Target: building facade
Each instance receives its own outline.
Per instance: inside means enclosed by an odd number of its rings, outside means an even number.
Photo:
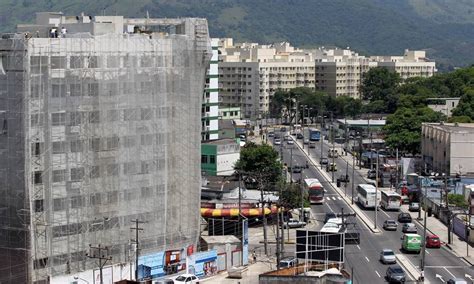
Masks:
[[[216,140],[219,138],[218,135],[219,104],[218,61],[218,46],[219,40],[215,38],[211,39],[212,55],[208,70],[206,74],[206,83],[203,97],[202,112],[202,141]]]
[[[234,172],[234,166],[240,157],[240,145],[236,141],[236,139],[221,139],[214,141],[210,141],[202,145],[201,161],[201,165],[202,169],[207,175],[216,176],[231,176]]]
[[[0,232],[3,242],[0,252],[0,283],[71,283],[76,273],[93,284],[98,260],[87,257],[98,253],[90,246],[107,248],[100,253],[112,258],[108,263],[113,271],[132,270],[135,257],[133,219],[142,222],[138,249],[141,256],[162,251],[166,256],[170,250],[180,252],[196,245],[199,236],[200,154],[200,109],[206,70],[211,54],[207,23],[205,19],[190,18],[176,19],[130,19],[119,16],[65,16],[60,13],[38,13],[36,25],[18,25],[18,33],[4,35],[0,41],[0,114],[4,128],[0,135],[0,190],[3,196]],[[113,280],[129,279],[129,272]]]
[[[273,94],[278,90],[286,91],[298,87],[315,88],[314,73],[314,55],[312,51],[308,51],[296,49],[286,42],[269,45],[261,45],[254,43],[233,44],[232,39],[220,39],[219,76],[220,96],[219,103],[220,107],[240,107],[242,118],[261,118],[266,116],[270,110],[270,104]]]
[[[427,106],[431,109],[435,111],[439,112],[443,114],[448,118],[452,116],[453,111],[457,106],[459,104],[460,98],[428,98],[427,101]]]
[[[445,123],[441,124],[437,123],[422,123],[422,156],[427,170],[440,173],[444,173],[450,175],[465,175],[474,173],[474,124],[470,123],[458,123],[460,124]]]

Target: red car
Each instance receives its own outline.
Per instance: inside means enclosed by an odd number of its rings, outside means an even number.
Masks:
[[[428,235],[426,238],[426,247],[429,248],[440,248],[441,246],[441,242],[438,236],[436,235]]]

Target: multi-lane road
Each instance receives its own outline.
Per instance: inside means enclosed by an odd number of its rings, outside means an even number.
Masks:
[[[422,254],[405,254],[400,250],[402,233],[400,224],[397,231],[388,232],[382,229],[383,222],[387,219],[397,219],[399,212],[387,212],[380,209],[377,214],[377,227],[381,229],[379,233],[374,233],[357,217],[356,226],[360,233],[361,241],[360,245],[346,245],[345,252],[345,266],[349,271],[353,267],[355,283],[381,283],[386,282],[384,278],[388,265],[383,265],[379,260],[379,254],[382,249],[392,249],[397,254],[402,254],[406,257],[408,262],[403,264],[419,268]],[[293,180],[309,178],[318,178],[325,189],[325,201],[323,205],[311,205],[312,218],[318,228],[322,226],[325,213],[330,212],[340,213],[342,208],[345,212],[353,212],[350,205],[344,201],[340,194],[344,192],[344,185],[338,193],[325,175],[321,174],[321,168],[318,163],[321,153],[321,145],[323,149],[323,156],[326,157],[330,146],[326,143],[316,143],[316,148],[309,149],[309,154],[316,163],[312,163],[308,158],[308,150],[305,145],[304,153],[298,145],[288,145],[282,138],[282,145],[274,146],[283,156],[283,161],[289,165],[306,165],[306,161],[310,161],[309,168],[303,170],[301,174],[293,174]],[[447,249],[443,247],[439,249],[427,249],[425,264],[425,283],[443,283],[442,279],[446,281],[453,278],[463,278],[467,280],[465,275],[474,276],[474,269],[467,263]],[[335,174],[335,180],[340,174],[345,174],[347,165],[351,182],[354,182],[354,189],[358,184],[366,183],[366,178],[356,171],[352,181],[352,164],[340,158],[335,158],[338,170]],[[365,210],[361,210],[373,223],[375,218],[374,210]],[[351,196],[352,183],[348,183],[346,189],[347,196]],[[421,235],[423,228],[417,224],[416,224]],[[277,128],[275,133],[283,134]],[[408,276],[407,280],[415,281]],[[353,206],[359,206],[355,202]]]

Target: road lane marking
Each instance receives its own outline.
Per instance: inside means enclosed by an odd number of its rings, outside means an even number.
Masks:
[[[428,255],[429,254],[431,253],[429,251],[425,249],[425,251]]]
[[[360,251],[361,249],[359,245],[358,244],[357,246]]]
[[[331,211],[332,212],[334,213],[333,209],[330,207],[328,203],[325,203]]]
[[[390,214],[389,216],[385,211],[381,209],[382,210],[378,210],[385,214],[388,218],[390,218]]]
[[[456,276],[449,271],[446,267],[442,267],[454,278],[456,278]]]
[[[462,268],[460,269],[467,268],[464,266],[425,266],[425,268],[430,268],[434,269],[441,268],[447,268],[458,269]]]
[[[335,196],[332,197],[333,200],[337,200]]]
[[[375,271],[379,278],[381,278],[381,276],[378,272],[378,271],[375,270]]]
[[[370,262],[369,258],[366,256],[365,257],[368,263],[369,262]]]

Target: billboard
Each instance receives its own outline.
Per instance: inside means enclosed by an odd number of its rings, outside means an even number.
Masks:
[[[148,255],[139,256],[138,262],[139,270],[138,268],[139,273],[138,278],[140,279],[151,278],[153,279],[165,275],[164,266],[164,260],[165,252],[160,252]]]
[[[345,242],[344,233],[329,233],[316,231],[298,230],[296,232],[296,254],[298,259],[305,259],[327,263],[344,263],[344,246]]]

